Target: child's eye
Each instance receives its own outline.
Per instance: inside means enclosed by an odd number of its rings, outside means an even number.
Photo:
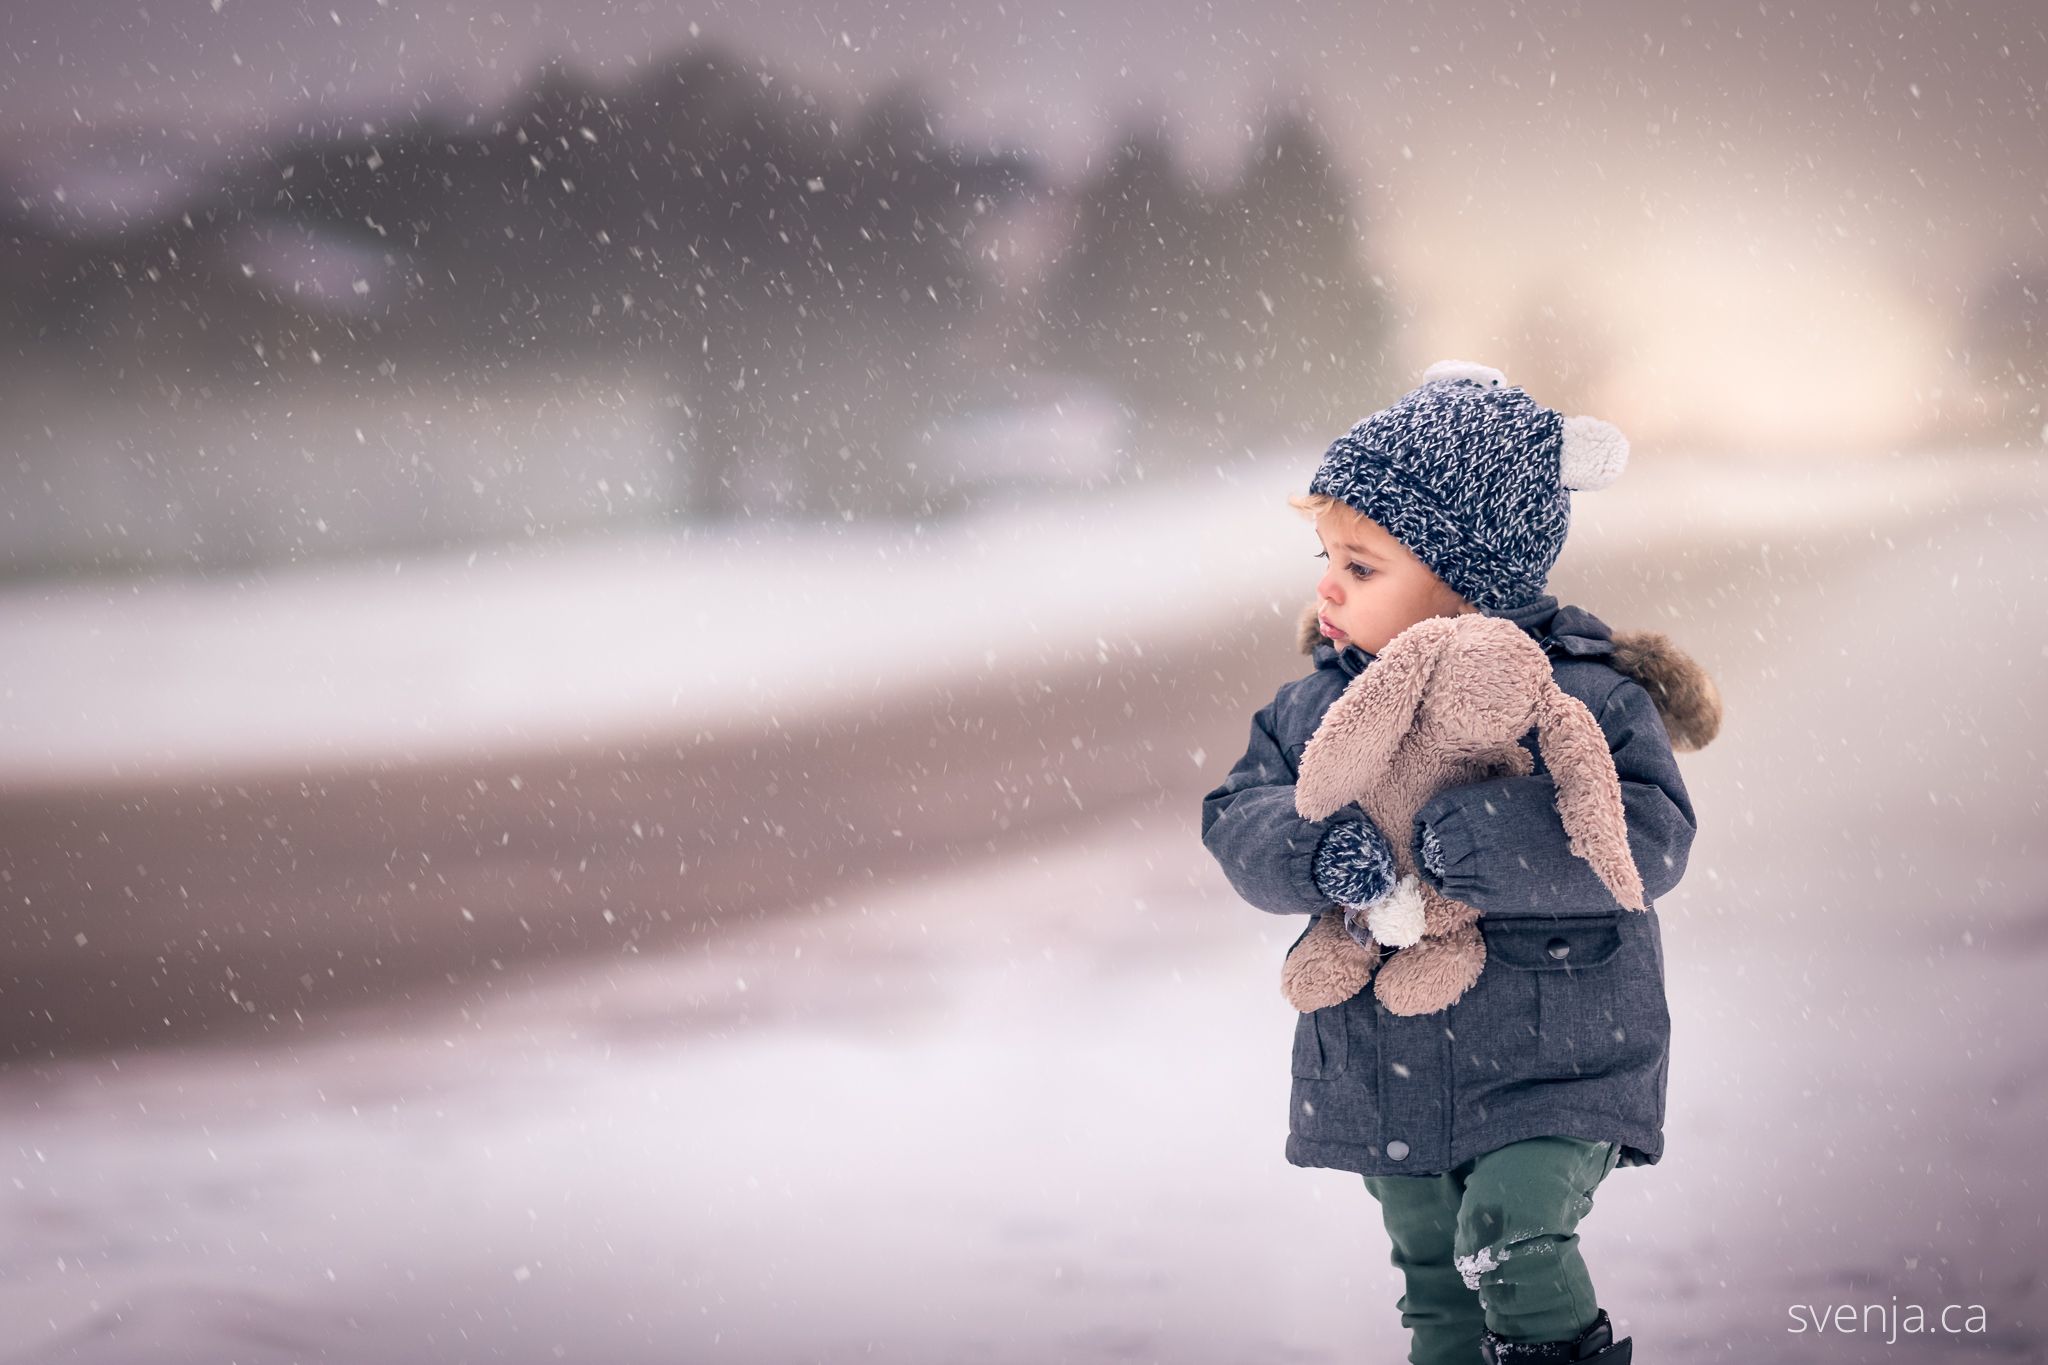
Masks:
[[[1374,572],[1368,567],[1355,563],[1351,563],[1346,566],[1357,580],[1364,581]],[[1328,560],[1327,551],[1320,550],[1312,557]]]

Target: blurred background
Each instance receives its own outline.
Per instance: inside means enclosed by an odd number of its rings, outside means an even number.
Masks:
[[[1663,629],[1720,684],[1727,728],[1681,764],[1702,822],[1684,883],[1660,904],[1675,1035],[1664,1161],[1616,1173],[1580,1233],[1602,1302],[1648,1360],[2048,1360],[2047,1199],[2031,1156],[2048,1111],[2043,703],[2048,702],[2043,17],[2035,5],[1349,5],[661,4],[538,0],[514,12],[374,1],[18,4],[0,21],[0,1049],[0,1361],[1333,1361],[1404,1354],[1389,1243],[1357,1177],[1283,1162],[1292,1015],[1277,970],[1298,929],[1238,902],[1198,841],[1199,800],[1244,749],[1250,712],[1309,666],[1294,637],[1320,568],[1311,528],[1288,508],[1329,441],[1451,356],[1497,366],[1548,406],[1615,421],[1633,442],[1623,479],[1582,497],[1550,591],[1622,629]],[[1850,1334],[1791,1330],[1843,1304],[1885,1311]]]

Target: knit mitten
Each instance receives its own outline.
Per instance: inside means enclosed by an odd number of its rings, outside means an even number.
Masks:
[[[1363,908],[1384,896],[1395,884],[1395,866],[1391,846],[1382,832],[1361,810],[1359,820],[1336,822],[1321,840],[1314,857],[1313,876],[1322,893],[1345,908],[1345,927],[1355,941],[1364,944],[1371,940],[1363,917]]]
[[[1442,849],[1432,826],[1426,824],[1417,848],[1417,860],[1422,869],[1430,874],[1440,889],[1445,870],[1442,858]]]

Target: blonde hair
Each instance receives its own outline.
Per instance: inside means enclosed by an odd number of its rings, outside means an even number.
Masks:
[[[1340,516],[1349,518],[1353,524],[1367,519],[1354,508],[1331,495],[1318,493],[1289,496],[1287,500],[1288,505],[1303,513],[1309,520],[1314,520],[1333,508],[1339,511]]]

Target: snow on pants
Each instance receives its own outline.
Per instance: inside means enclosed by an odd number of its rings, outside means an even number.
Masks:
[[[1479,1365],[1482,1326],[1505,1340],[1525,1342],[1572,1340],[1596,1319],[1598,1306],[1574,1228],[1592,1205],[1593,1191],[1616,1166],[1620,1148],[1614,1143],[1549,1135],[1510,1143],[1436,1175],[1364,1176],[1365,1186],[1379,1202],[1393,1246],[1392,1263],[1403,1272],[1407,1290],[1397,1303],[1412,1337],[1409,1359],[1414,1365]]]

